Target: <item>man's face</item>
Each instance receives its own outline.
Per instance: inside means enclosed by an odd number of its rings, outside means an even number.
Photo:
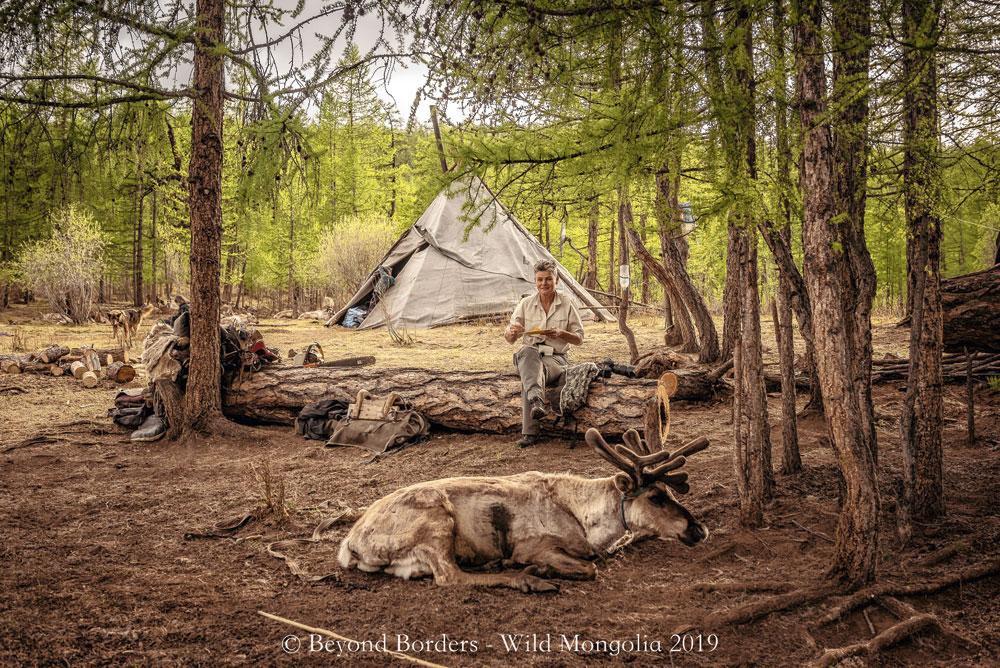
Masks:
[[[539,271],[535,273],[535,280],[536,288],[539,294],[547,297],[555,294],[556,279],[554,272],[546,271]]]

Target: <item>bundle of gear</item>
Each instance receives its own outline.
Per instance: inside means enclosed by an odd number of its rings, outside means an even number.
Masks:
[[[159,439],[167,432],[168,420],[164,410],[162,398],[157,397],[157,381],[170,381],[176,385],[182,395],[186,387],[190,350],[190,315],[187,304],[182,304],[178,313],[172,317],[154,324],[144,341],[141,359],[147,371],[148,387],[120,391],[115,399],[115,406],[107,413],[120,426],[133,430],[129,440],[135,441],[151,441]],[[254,372],[279,359],[278,354],[266,346],[258,330],[245,322],[235,319],[224,326],[220,326],[220,357],[223,389],[227,388],[243,374]]]

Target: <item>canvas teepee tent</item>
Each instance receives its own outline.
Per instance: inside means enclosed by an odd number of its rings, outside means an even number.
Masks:
[[[486,185],[476,175],[457,179],[442,191],[407,232],[397,241],[346,305],[328,321],[327,325],[342,324],[350,309],[355,314],[363,313],[360,328],[375,328],[390,322],[395,326],[423,328],[510,313],[521,297],[534,291],[534,264],[540,259],[555,259],[498,201]],[[604,308],[557,261],[559,293],[570,298],[580,311],[582,317],[604,321],[614,321],[614,316]],[[391,274],[395,282],[384,291],[376,289],[385,273]]]

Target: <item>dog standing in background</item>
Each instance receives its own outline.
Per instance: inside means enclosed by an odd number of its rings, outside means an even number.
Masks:
[[[150,315],[155,310],[156,306],[147,302],[143,307],[111,310],[107,312],[107,318],[113,328],[113,337],[123,350],[131,350],[135,335],[144,318]]]

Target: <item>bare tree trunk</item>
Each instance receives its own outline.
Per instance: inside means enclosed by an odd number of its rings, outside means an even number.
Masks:
[[[158,205],[157,190],[154,188],[152,192],[151,215],[151,237],[150,241],[151,259],[151,270],[150,303],[156,304],[158,299],[158,284],[157,280],[158,276],[157,255],[158,235],[157,229],[158,215]]]
[[[778,194],[778,205],[781,229],[777,235],[787,253],[791,268],[776,261],[778,278],[772,310],[781,377],[782,411],[782,473],[793,474],[802,470],[802,464],[798,441],[792,310],[793,278],[789,273],[794,272],[801,284],[802,279],[791,258],[791,230],[792,206],[790,202],[792,186],[790,174],[791,154],[787,123],[788,96],[787,92],[786,31],[785,0],[772,0],[772,32],[774,63],[772,68],[775,123]],[[808,342],[812,394],[821,402],[819,383],[815,377],[815,365],[812,361],[812,336],[810,330],[804,337]],[[809,300],[802,284],[800,299]],[[761,227],[765,237],[770,226],[765,223]]]
[[[721,348],[721,355],[724,360],[733,356],[737,336],[739,331],[740,277],[738,273],[730,271],[731,268],[739,267],[741,260],[741,240],[733,237],[738,233],[731,225],[728,231],[726,266],[727,270],[724,286],[723,299],[723,334]]]
[[[740,507],[740,521],[743,526],[756,527],[763,525],[763,504],[773,493],[770,434],[763,369],[759,305],[757,257],[757,234],[749,201],[738,199],[729,205],[729,246],[726,257],[734,263],[727,266],[727,285],[735,304],[726,315],[733,339],[735,385],[733,411],[734,439],[734,467]],[[731,83],[726,112],[730,125],[723,131],[729,182],[744,185],[739,191],[749,192],[751,183],[756,180],[755,109],[754,78],[752,56],[752,4],[748,1],[737,1],[733,8],[734,16],[726,18],[729,79]]]
[[[935,61],[941,0],[903,0],[902,7],[905,35],[903,49],[903,77],[908,83],[904,98],[904,200],[908,231],[908,277],[911,320],[908,382],[901,419],[903,458],[904,502],[908,506],[903,516],[910,520],[928,521],[944,514],[943,461],[941,436],[943,415],[942,374],[943,328],[940,261],[941,223],[939,215],[941,187],[939,160],[936,65]],[[912,531],[912,527],[902,527],[907,537]]]
[[[858,347],[859,339],[848,331],[847,325],[854,322],[853,308],[857,298],[847,247],[858,240],[845,233],[846,224],[835,219],[835,154],[831,129],[825,120],[826,102],[824,52],[820,35],[822,8],[820,0],[793,0],[792,23],[795,27],[796,82],[803,139],[800,165],[800,185],[804,206],[803,235],[806,285],[812,306],[817,369],[822,388],[826,420],[846,488],[836,533],[834,560],[829,575],[848,587],[859,586],[874,579],[878,559],[879,497],[871,438],[862,414],[869,396],[855,385],[855,370],[864,351]]]
[[[871,367],[872,349],[871,312],[875,291],[876,273],[866,243],[864,228],[867,188],[869,77],[871,30],[871,0],[845,0],[831,3],[833,30],[833,97],[841,111],[835,118],[833,127],[835,203],[835,217],[843,221],[844,253],[847,259],[852,290],[849,294],[848,333],[854,340],[856,353],[850,360],[854,386],[861,391],[860,414],[867,441],[877,465],[878,457],[873,404],[871,390]]]
[[[691,319],[693,310],[684,304],[681,295],[681,287],[676,283],[687,280],[686,268],[683,273],[675,270],[677,266],[684,268],[686,264],[682,244],[686,248],[686,244],[677,240],[681,232],[681,226],[678,193],[681,163],[679,155],[666,161],[655,177],[656,193],[654,202],[662,260],[669,275],[677,277],[663,284],[666,303],[673,328],[665,333],[665,344],[679,346],[682,352],[699,352],[699,342]],[[688,293],[700,298],[693,286],[682,288]],[[699,322],[699,330],[703,323]]]
[[[776,292],[775,299],[772,303],[772,309],[781,376],[782,412],[782,473],[793,474],[802,470],[802,464],[798,441],[797,424],[796,385],[794,373],[794,356],[792,318],[791,308],[787,297],[779,284]]]
[[[628,271],[628,282],[621,289],[621,305],[618,311],[618,320],[619,329],[625,338],[629,348],[630,358],[630,364],[635,364],[639,356],[638,350],[634,334],[627,322],[629,306],[631,299],[631,280],[630,261],[626,236],[626,230],[634,231],[632,226],[633,218],[627,187],[622,186],[619,190],[618,228],[619,232],[619,267]]]
[[[134,241],[133,272],[133,302],[135,306],[140,307],[144,304],[143,277],[143,233],[144,199],[142,191],[142,181],[140,178],[136,193]]]
[[[648,304],[650,299],[650,276],[648,268],[643,264],[641,267],[641,286],[640,301],[645,304]],[[640,216],[639,223],[639,229],[641,238],[645,244],[647,236],[647,213],[643,212]],[[619,241],[624,243],[624,237]]]
[[[608,279],[609,283],[608,288],[608,292],[616,297],[619,294],[616,264],[617,259],[615,249],[616,227],[616,217],[610,215],[609,246]]]
[[[588,230],[587,259],[586,272],[583,283],[584,287],[590,289],[597,289],[597,275],[598,267],[597,263],[598,247],[599,213],[599,203],[595,197],[591,205],[588,220]]]
[[[189,167],[189,201],[191,228],[191,286],[190,365],[185,397],[184,432],[212,430],[214,421],[221,418],[220,305],[220,269],[222,222],[221,195],[222,182],[224,58],[222,53],[225,0],[197,0],[197,28],[195,39],[193,87],[191,157]]]

